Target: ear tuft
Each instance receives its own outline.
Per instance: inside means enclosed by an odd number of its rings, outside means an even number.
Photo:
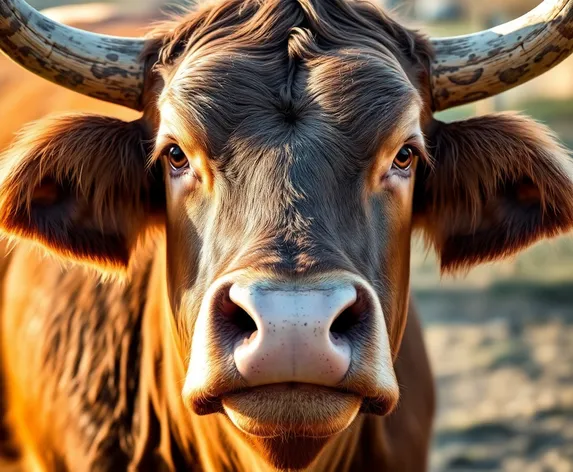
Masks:
[[[143,143],[148,142],[144,126],[138,121],[128,123],[114,118],[88,115],[76,115],[44,120],[27,127],[12,146],[0,156],[0,229],[11,235],[36,241],[56,253],[68,258],[108,268],[122,268],[128,265],[131,252],[149,219],[153,204],[153,180],[146,168],[147,152]]]
[[[561,146],[546,127],[530,119],[514,114],[495,114],[453,123],[437,123],[435,131],[429,140],[435,163],[435,169],[426,169],[416,186],[415,210],[428,239],[440,255],[442,271],[446,272],[470,267],[478,263],[496,260],[513,254],[542,238],[554,236],[573,227],[573,166],[567,150]]]

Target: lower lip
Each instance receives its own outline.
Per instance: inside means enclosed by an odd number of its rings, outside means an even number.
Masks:
[[[362,398],[354,394],[341,392],[334,389],[310,384],[288,383],[277,384],[255,387],[222,396],[222,405],[227,415],[238,428],[250,435],[262,437],[273,437],[287,435],[318,438],[331,436],[345,429],[354,419],[360,410]]]

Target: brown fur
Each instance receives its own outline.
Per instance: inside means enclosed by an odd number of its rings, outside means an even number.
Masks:
[[[23,238],[33,239],[48,247],[61,251],[62,256],[102,266],[126,267],[138,237],[144,232],[143,223],[153,218],[153,204],[149,198],[152,176],[146,175],[145,162],[147,154],[145,147],[145,134],[139,121],[127,123],[117,119],[100,116],[72,115],[64,117],[45,120],[27,127],[2,160],[1,173],[8,177],[3,181],[0,202],[2,210],[1,225],[10,233]]]
[[[511,113],[500,113],[453,123],[436,123],[434,132],[428,139],[437,168],[422,180],[424,188],[420,188],[420,212],[424,214],[424,226],[429,240],[440,254],[442,269],[449,271],[509,256],[542,237],[550,237],[569,229],[573,221],[573,200],[570,193],[573,167],[568,151],[560,145],[550,130],[528,118]]]
[[[0,458],[7,457],[11,459],[17,458],[19,452],[13,441],[13,438],[9,428],[5,421],[5,417],[7,409],[6,388],[4,376],[1,368],[4,364],[3,355],[3,340],[0,335]],[[8,268],[11,257],[7,241],[3,240],[0,243],[0,279],[2,281]],[[2,311],[3,298],[0,294],[0,314]]]
[[[144,118],[130,122],[90,115],[53,119],[31,126],[0,158],[0,228],[18,242],[2,282],[1,339],[3,375],[7,376],[10,424],[28,464],[42,470],[149,470],[264,471],[308,466],[311,471],[393,470],[424,471],[434,408],[433,386],[417,317],[409,307],[409,246],[412,229],[421,228],[440,254],[444,270],[452,270],[509,255],[543,237],[567,230],[573,225],[572,180],[566,153],[543,126],[516,115],[494,115],[446,125],[432,120],[426,76],[431,47],[423,37],[403,27],[368,4],[331,0],[231,0],[205,6],[152,32],[145,59],[158,59],[148,92]],[[284,278],[301,278],[339,269],[362,275],[375,289],[384,311],[402,397],[397,410],[387,417],[362,414],[348,429],[327,442],[301,438],[259,441],[242,435],[223,414],[199,416],[188,410],[181,397],[197,310],[207,289],[219,276],[242,267]],[[179,205],[156,136],[166,118],[169,106],[176,140],[188,148],[199,147],[214,185],[207,191],[194,191]],[[410,176],[387,170],[382,179],[371,173],[392,161],[391,139],[404,143],[414,104],[430,159],[418,159]],[[364,391],[368,383],[367,366],[377,366],[370,354],[376,333],[366,328],[346,387]],[[62,269],[60,262],[36,250],[35,242],[59,256],[104,270],[130,267],[124,279],[104,280],[78,266]],[[232,371],[222,357],[211,366],[215,383],[229,381]],[[309,404],[317,414],[329,406],[326,401]],[[76,106],[86,110],[100,105],[83,101]],[[221,345],[212,341],[213,358],[221,353]],[[22,116],[10,122],[15,128],[30,117]],[[144,237],[153,226],[154,237]]]

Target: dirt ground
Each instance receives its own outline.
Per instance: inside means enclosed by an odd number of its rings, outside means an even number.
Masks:
[[[449,293],[422,290],[416,295],[423,313],[427,342],[435,371],[439,402],[432,457],[432,471],[451,471],[498,470],[522,472],[573,470],[573,311],[573,284],[548,288],[533,285],[501,286],[486,290],[464,290]]]
[[[471,272],[458,281],[447,277],[440,280],[432,256],[425,257],[421,250],[416,251],[413,258],[412,276],[416,302],[424,323],[426,340],[432,361],[438,390],[438,410],[430,469],[435,472],[472,471],[561,472],[573,470],[573,239],[564,238],[554,242],[541,244],[512,261],[483,267]]]

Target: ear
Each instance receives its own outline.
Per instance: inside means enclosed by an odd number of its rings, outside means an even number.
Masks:
[[[414,202],[415,223],[424,230],[427,238],[435,247],[441,259],[442,270],[447,271],[459,268],[468,268],[477,263],[495,260],[512,254],[545,237],[550,237],[573,227],[573,168],[567,151],[560,145],[546,127],[528,118],[513,114],[495,114],[448,124],[437,122],[428,140],[434,161],[434,168],[422,168],[417,178]]]
[[[149,142],[143,122],[137,121],[128,123],[114,118],[86,115],[76,115],[42,121],[27,128],[16,142],[0,156],[0,229],[10,235],[33,240],[64,257],[106,268],[121,269],[128,266],[131,251],[146,228],[161,216],[163,193],[160,179],[156,179],[146,165],[147,154],[144,143]]]

